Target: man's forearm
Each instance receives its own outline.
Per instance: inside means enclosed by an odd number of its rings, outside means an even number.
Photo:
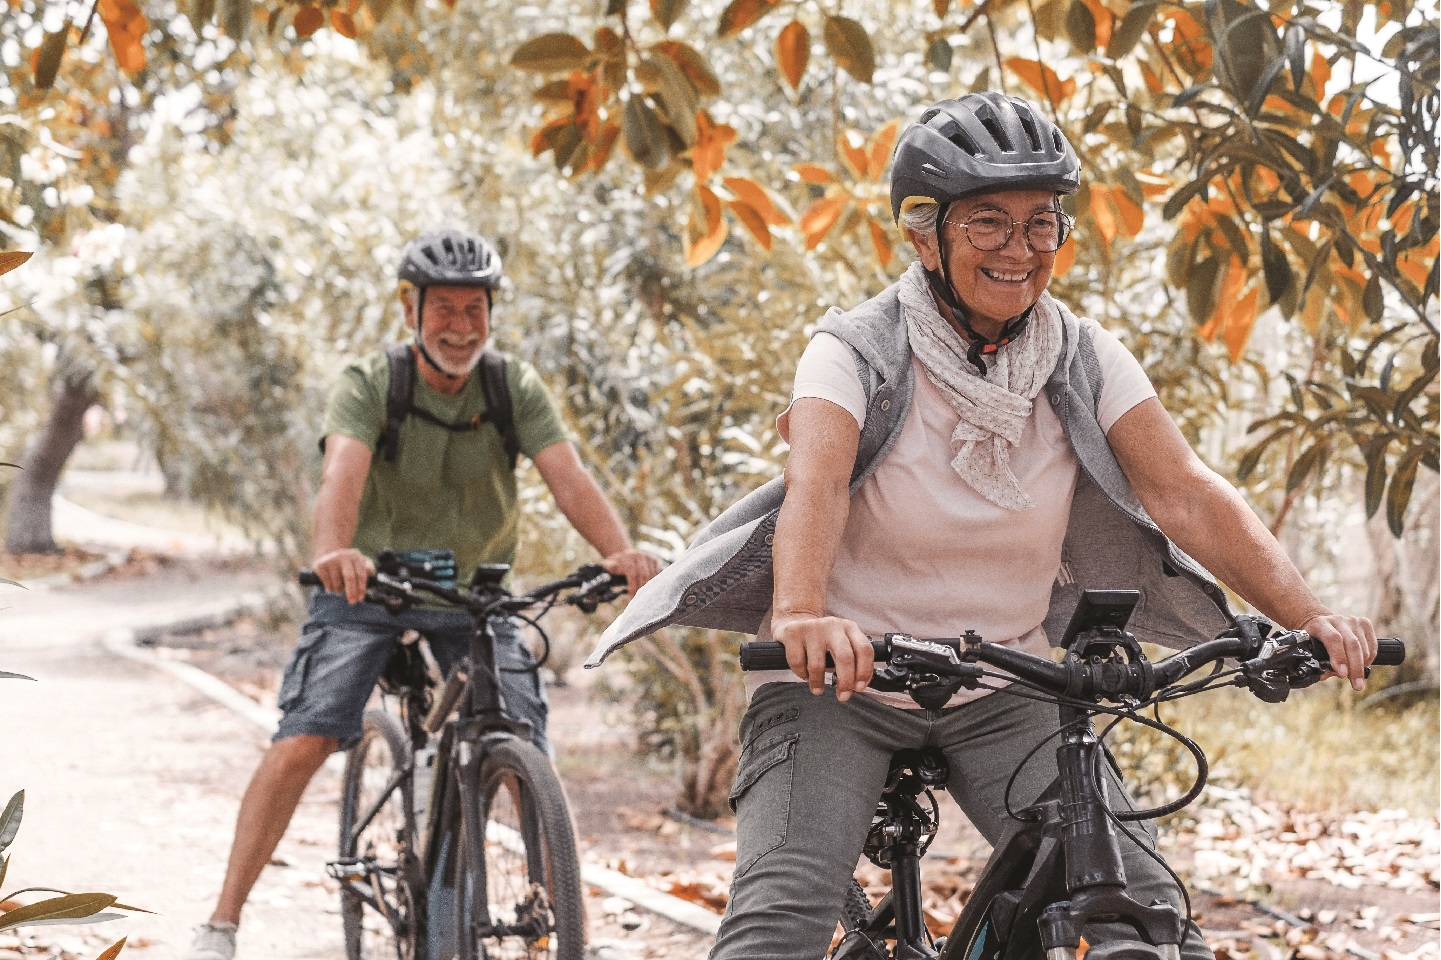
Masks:
[[[586,472],[584,478],[575,480],[569,489],[556,494],[557,505],[577,532],[605,558],[631,547],[631,541],[615,509],[593,478]]]
[[[316,500],[313,528],[314,553],[317,557],[352,546],[358,525],[358,508],[353,502],[322,486]]]

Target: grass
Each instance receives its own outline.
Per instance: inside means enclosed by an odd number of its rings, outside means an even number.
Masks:
[[[1403,809],[1416,816],[1436,817],[1441,798],[1437,779],[1441,776],[1441,706],[1434,695],[1402,705],[1401,698],[1373,707],[1338,681],[1330,681],[1293,694],[1285,704],[1267,704],[1238,689],[1223,690],[1163,707],[1161,719],[1200,744],[1212,766],[1212,780],[1244,785],[1260,796],[1294,804],[1316,811]],[[1193,762],[1184,747],[1153,731],[1128,723],[1116,731],[1111,742],[1130,778],[1162,794],[1184,789],[1194,772]]]

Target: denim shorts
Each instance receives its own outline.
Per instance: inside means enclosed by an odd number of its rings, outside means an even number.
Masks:
[[[443,672],[468,653],[474,621],[468,614],[450,610],[412,609],[397,615],[374,603],[348,603],[342,595],[315,590],[310,598],[308,616],[283,676],[278,702],[283,714],[273,740],[307,734],[335,739],[343,751],[360,739],[364,710],[401,633],[414,629],[426,637]],[[533,741],[543,752],[551,753],[546,731],[548,708],[542,682],[529,652],[523,644],[518,623],[508,618],[491,621],[502,696],[508,713],[531,724]]]

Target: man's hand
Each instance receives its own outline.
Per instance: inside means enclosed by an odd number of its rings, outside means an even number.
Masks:
[[[632,596],[647,582],[659,572],[659,561],[649,554],[635,548],[625,548],[602,559],[602,566],[611,574],[625,575],[629,592]]]
[[[350,547],[332,551],[316,558],[312,566],[327,591],[333,593],[344,594],[351,604],[364,600],[367,580],[375,571],[374,562],[357,550]]]
[[[1349,680],[1356,691],[1364,689],[1366,668],[1377,656],[1377,643],[1373,624],[1368,618],[1324,613],[1314,615],[1303,622],[1300,627],[1323,644],[1327,651],[1334,674]]]
[[[771,625],[771,635],[785,647],[788,664],[796,675],[807,681],[813,694],[820,695],[825,689],[825,654],[829,653],[834,664],[837,699],[842,702],[848,700],[852,692],[864,690],[872,678],[874,666],[874,651],[868,638],[854,622],[838,617],[819,617],[801,614],[775,618]]]

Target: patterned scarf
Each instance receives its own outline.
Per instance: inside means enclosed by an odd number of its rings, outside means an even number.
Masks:
[[[988,377],[982,378],[966,358],[968,345],[939,313],[919,261],[913,263],[899,281],[898,296],[906,320],[909,343],[929,379],[961,418],[951,436],[954,457],[950,463],[955,472],[987,500],[1009,510],[1025,510],[1035,505],[1010,468],[1010,452],[1019,442],[1033,408],[1033,401],[1055,368],[1062,347],[1063,331],[1059,310],[1048,295],[1042,295],[1022,336],[990,355]]]

